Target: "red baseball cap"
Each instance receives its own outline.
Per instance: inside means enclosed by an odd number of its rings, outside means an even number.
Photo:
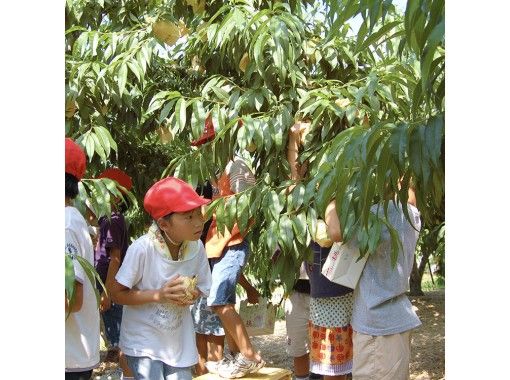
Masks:
[[[193,146],[199,146],[209,141],[213,140],[215,136],[215,132],[214,127],[212,120],[212,118],[209,114],[205,121],[204,130],[202,134],[198,139],[191,142],[192,147]]]
[[[150,214],[152,218],[156,220],[173,212],[187,212],[210,202],[211,201],[198,195],[191,185],[178,178],[172,177],[168,177],[155,183],[147,192],[144,198],[144,209]]]
[[[132,187],[132,180],[130,176],[120,169],[116,168],[109,168],[111,169],[107,169],[101,173],[98,177],[99,178],[108,178],[117,181],[119,185],[123,186],[127,191],[130,191]]]
[[[69,138],[65,138],[65,172],[72,175],[78,179],[78,181],[82,179],[86,169],[86,157],[84,151],[73,140]]]

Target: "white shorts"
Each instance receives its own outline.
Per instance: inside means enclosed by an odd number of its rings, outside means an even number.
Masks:
[[[309,337],[308,326],[310,310],[310,298],[309,294],[296,292],[293,292],[289,298],[285,301],[285,316],[287,336],[287,341],[286,350],[288,355],[294,357],[299,357],[309,353]]]

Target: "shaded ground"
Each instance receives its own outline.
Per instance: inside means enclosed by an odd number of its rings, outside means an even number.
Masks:
[[[410,298],[423,324],[413,332],[412,341],[411,380],[444,380],[445,367],[444,308],[444,290],[428,292],[423,296]],[[292,361],[285,352],[285,338],[286,330],[284,321],[276,321],[275,334],[251,338],[255,348],[260,351],[268,366],[292,369]],[[115,368],[115,364],[103,363],[94,373],[101,374],[108,370]]]

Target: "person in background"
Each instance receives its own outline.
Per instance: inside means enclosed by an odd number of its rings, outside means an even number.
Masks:
[[[78,194],[78,183],[82,178],[86,169],[86,157],[82,149],[70,138],[65,138],[65,251],[72,259],[75,278],[75,289],[73,299],[69,300],[66,293],[65,302],[65,380],[89,380],[93,369],[99,365],[100,356],[99,325],[99,314],[94,289],[77,257],[81,257],[93,265],[94,260],[92,243],[87,223],[77,208],[73,207],[73,200]]]
[[[239,378],[251,373],[257,372],[266,363],[254,349],[242,320],[235,309],[236,297],[236,285],[243,270],[248,260],[249,250],[248,242],[236,223],[231,230],[219,231],[215,214],[209,228],[206,239],[206,251],[212,267],[212,281],[211,290],[207,300],[207,304],[219,318],[225,331],[232,339],[239,351],[231,361],[225,359],[217,369],[219,376],[226,378]],[[255,184],[255,177],[242,158],[234,157],[229,161],[221,175],[212,182],[215,192],[213,199],[220,197],[228,197],[247,189]],[[197,140],[191,143],[198,147],[214,138],[215,134],[211,116],[206,119],[203,135]]]
[[[352,289],[333,283],[320,273],[331,248],[332,240],[319,236],[318,230],[314,235],[311,247],[313,254],[313,261],[308,274],[310,281],[310,302],[309,339],[311,344],[310,355],[309,371],[321,375],[327,380],[345,380],[352,369],[352,329],[350,324],[352,308]],[[299,148],[303,141],[303,136],[307,134],[310,123],[297,123],[290,128],[287,152],[287,157],[291,169],[292,179],[300,180],[306,169],[297,162]],[[319,220],[318,224],[325,232],[326,227],[323,220]]]
[[[421,224],[419,211],[415,207],[415,191],[410,187],[407,208],[411,221],[411,225],[405,216],[402,205],[390,201],[388,204],[387,219],[391,226],[396,229],[403,247],[398,252],[396,266],[391,266],[391,238],[388,228],[384,225],[381,234],[381,239],[375,251],[369,255],[354,292],[352,318],[354,358],[353,365],[353,380],[385,379],[392,380],[406,380],[410,379],[409,366],[411,355],[411,331],[422,324],[406,294],[409,289],[409,280],[414,260],[415,251]],[[332,239],[337,242],[343,241],[342,232],[336,209],[336,204],[334,200],[328,206],[326,212],[328,231]],[[383,218],[384,214],[383,202],[371,206],[371,212]]]
[[[112,212],[110,216],[104,216],[98,219],[99,231],[95,253],[95,268],[109,292],[119,268],[123,261],[129,244],[128,231],[124,215],[124,212],[128,209],[126,203],[121,199],[117,197],[112,197]],[[105,333],[111,347],[108,351],[105,361],[109,361],[118,362],[123,374],[125,380],[132,378],[132,373],[122,352],[118,347],[120,334],[120,329],[122,318],[123,306],[112,302],[110,297],[103,291],[101,294],[100,310],[105,329]],[[101,173],[97,178],[107,178],[115,181],[127,191],[131,191],[132,183],[131,177],[121,170],[117,168],[110,168]],[[98,283],[98,290],[101,291],[100,285]],[[125,190],[120,189],[122,193]]]

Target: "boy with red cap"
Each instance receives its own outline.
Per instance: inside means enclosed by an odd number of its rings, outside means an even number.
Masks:
[[[93,369],[99,365],[99,317],[93,285],[89,280],[83,268],[76,258],[78,256],[85,258],[92,266],[94,261],[92,242],[89,233],[88,226],[84,218],[73,205],[73,200],[78,194],[78,183],[82,178],[86,168],[86,161],[85,154],[73,140],[65,138],[65,253],[72,256],[75,276],[75,289],[74,302],[70,302],[66,295],[66,315],[70,312],[65,322],[66,353],[65,358],[65,380],[89,380]]]
[[[211,275],[203,244],[200,240],[204,223],[201,207],[210,201],[200,197],[190,185],[177,178],[169,177],[155,183],[147,192],[144,199],[144,207],[154,220],[148,232],[135,241],[128,249],[126,255],[111,287],[111,295],[113,302],[125,305],[123,312],[120,337],[120,346],[136,379],[141,380],[163,379],[168,380],[191,380],[191,368],[198,360],[193,323],[189,307],[201,294],[208,295],[211,284]]]
[[[106,216],[101,217],[98,222],[99,226],[99,235],[95,252],[95,264],[96,270],[101,278],[107,289],[110,289],[128,248],[128,231],[123,212],[127,209],[127,205],[120,199],[116,197],[112,200],[112,212],[109,218]],[[132,376],[123,353],[118,349],[123,306],[112,302],[105,292],[102,292],[101,297],[100,310],[104,324],[106,336],[112,347],[109,351],[107,356],[107,360],[113,356],[113,361],[119,362],[126,380],[126,376]],[[130,191],[132,187],[132,182],[131,177],[121,170],[117,168],[110,168],[101,173],[97,178],[107,178],[115,181],[126,190]]]

